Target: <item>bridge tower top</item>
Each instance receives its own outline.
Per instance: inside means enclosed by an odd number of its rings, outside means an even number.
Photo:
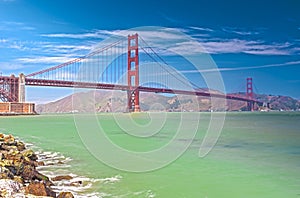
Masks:
[[[253,82],[252,77],[248,77],[246,80],[246,94],[247,98],[252,99],[254,98],[253,91]]]

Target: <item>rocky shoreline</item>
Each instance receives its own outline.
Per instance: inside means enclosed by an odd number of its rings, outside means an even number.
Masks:
[[[39,161],[37,155],[31,150],[26,148],[25,144],[23,142],[16,140],[16,138],[11,135],[5,135],[0,133],[0,197],[10,198],[11,197],[29,198],[32,197],[43,197],[66,198],[74,198],[73,194],[70,192],[61,192],[57,193],[53,191],[52,187],[54,186],[53,181],[71,179],[71,176],[62,176],[51,179],[45,175],[41,174],[37,169],[37,168],[45,165],[43,161]]]

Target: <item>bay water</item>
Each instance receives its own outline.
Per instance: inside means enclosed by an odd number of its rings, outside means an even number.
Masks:
[[[72,114],[0,117],[0,133],[12,134],[30,145],[37,152],[41,155],[52,155],[51,159],[63,161],[60,165],[41,167],[42,172],[51,177],[68,174],[73,176],[75,182],[80,180],[84,183],[76,187],[58,183],[56,187],[58,191],[64,190],[74,192],[77,197],[137,197],[196,198],[200,197],[207,198],[240,198],[254,197],[271,198],[281,197],[300,198],[300,112],[233,112],[226,114],[224,126],[216,144],[206,157],[198,157],[199,149],[210,123],[211,113],[184,113],[191,126],[197,125],[197,133],[188,148],[180,157],[164,167],[147,172],[137,173],[119,170],[103,163],[90,152],[82,141],[76,127],[76,123]],[[169,142],[178,130],[182,117],[182,113],[151,113],[125,114],[119,114],[118,119],[126,119],[130,118],[140,125],[146,125],[150,123],[152,118],[159,120],[167,116],[167,120],[159,132],[149,137],[140,138],[131,135],[118,125],[115,114],[103,114],[95,114],[99,123],[111,141],[122,148],[139,152],[149,151],[160,148]],[[112,152],[104,150],[98,152]],[[200,116],[200,122],[196,117]]]

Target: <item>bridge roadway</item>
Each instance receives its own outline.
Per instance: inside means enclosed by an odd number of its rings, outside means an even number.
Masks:
[[[81,82],[68,81],[52,80],[36,79],[30,78],[26,78],[25,83],[26,85],[31,86],[48,86],[55,87],[78,88],[85,88],[96,89],[115,90],[119,90],[124,91],[137,89],[142,92],[166,93],[173,94],[179,94],[188,95],[201,96],[219,98],[242,101],[253,103],[257,103],[258,105],[262,105],[263,103],[255,99],[250,99],[250,98],[233,95],[230,94],[212,93],[200,91],[195,91],[181,90],[161,88],[152,88],[140,86],[138,87],[131,87],[131,88],[127,85],[107,84],[103,83]]]

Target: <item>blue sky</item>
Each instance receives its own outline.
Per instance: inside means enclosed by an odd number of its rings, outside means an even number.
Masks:
[[[256,0],[248,1],[230,0],[226,1],[216,0],[207,1],[195,0],[186,1],[180,0],[140,1],[134,0],[128,1],[114,0],[110,1],[82,0],[0,0],[0,72],[4,75],[17,74],[21,72],[26,74],[65,62],[69,60],[86,54],[104,39],[118,31],[141,26],[163,26],[184,32],[197,40],[211,55],[221,72],[227,92],[243,91],[245,80],[249,76],[253,77],[257,92],[276,95],[288,95],[300,100],[300,1],[295,0],[275,1],[260,1]],[[46,93],[43,88],[28,88],[27,93],[28,101],[43,102],[56,99],[70,93],[70,90],[52,88],[48,88]],[[182,45],[180,49],[184,50],[186,46]]]

